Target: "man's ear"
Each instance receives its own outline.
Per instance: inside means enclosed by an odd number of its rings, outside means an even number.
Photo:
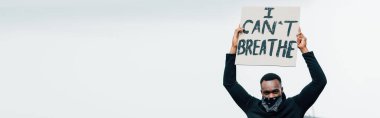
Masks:
[[[281,91],[283,91],[283,87],[281,87]]]

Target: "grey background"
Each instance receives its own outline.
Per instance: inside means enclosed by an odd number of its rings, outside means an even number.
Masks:
[[[303,33],[307,36],[309,49],[314,51],[328,78],[328,84],[321,96],[307,114],[326,118],[347,117],[380,117],[376,109],[380,105],[377,99],[380,95],[377,91],[379,79],[378,67],[380,58],[378,54],[379,35],[379,2],[374,0],[263,0],[193,0],[189,1],[177,0],[106,0],[68,0],[62,1],[40,0],[1,0],[0,5],[0,117],[5,118],[146,118],[150,117],[171,118],[199,118],[212,117],[217,118],[246,117],[234,102],[222,85],[222,78],[225,56],[229,49],[234,28],[239,24],[241,6],[301,6],[301,25]],[[260,97],[258,79],[267,72],[274,72],[282,76],[287,97],[295,95],[311,80],[304,62],[298,51],[297,68],[238,66],[238,80],[253,96]]]

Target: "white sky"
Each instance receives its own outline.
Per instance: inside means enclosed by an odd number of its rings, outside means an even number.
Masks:
[[[329,83],[313,107],[315,116],[328,118],[345,117],[380,117],[376,112],[380,104],[377,99],[380,95],[378,91],[380,56],[377,55],[380,42],[378,37],[380,17],[376,11],[380,11],[379,2],[372,0],[270,0],[193,0],[189,1],[169,0],[133,0],[67,0],[63,1],[41,0],[1,0],[0,5],[0,117],[9,118],[146,118],[150,117],[175,118],[199,118],[212,117],[217,118],[246,117],[232,99],[222,85],[222,77],[226,52],[228,52],[234,28],[239,23],[241,7],[246,6],[301,6],[301,27],[308,40],[308,49],[313,50],[327,77]],[[298,55],[297,68],[238,66],[238,81],[253,95],[259,97],[259,80],[264,73],[273,72],[277,73],[283,78],[285,91],[288,97],[297,94],[311,79],[302,57]],[[306,114],[313,115],[312,110]]]

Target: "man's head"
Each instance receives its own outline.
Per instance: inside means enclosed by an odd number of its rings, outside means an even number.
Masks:
[[[281,83],[281,79],[277,74],[271,73],[267,73],[262,77],[260,81],[261,87],[261,93],[264,98],[271,99],[282,96],[283,90]]]

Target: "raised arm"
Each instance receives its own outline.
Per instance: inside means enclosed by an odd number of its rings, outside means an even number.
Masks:
[[[312,80],[308,85],[304,87],[300,93],[294,97],[296,103],[306,112],[306,110],[312,106],[317,99],[327,83],[327,81],[325,75],[316,58],[315,57],[313,52],[309,52],[306,46],[306,39],[301,32],[297,37],[298,46],[303,54],[302,55],[305,60],[306,63],[310,73]]]
[[[257,99],[248,94],[245,90],[236,80],[236,68],[235,61],[237,44],[238,36],[242,30],[240,27],[235,30],[235,31],[230,52],[229,54],[226,54],[225,71],[224,69],[223,84],[224,86],[227,90],[233,99],[238,105],[242,110],[246,112],[250,104],[255,100],[257,100]]]

